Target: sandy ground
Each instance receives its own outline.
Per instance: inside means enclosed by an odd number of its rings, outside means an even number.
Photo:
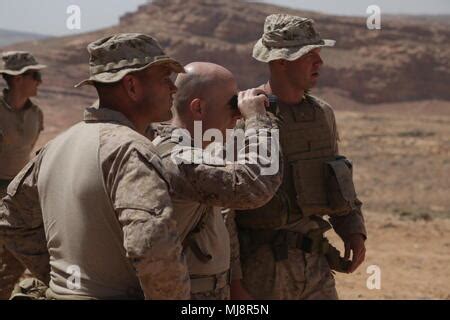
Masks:
[[[421,220],[414,221],[383,213],[369,212],[366,216],[368,234],[366,260],[354,274],[336,274],[337,288],[341,299],[450,299],[450,220],[440,218],[429,221]],[[374,271],[367,273],[368,269],[372,264],[380,268],[380,289],[369,289],[367,283],[369,278],[369,287],[372,287]],[[342,251],[342,243],[335,235],[330,233],[330,237],[335,244],[339,245]]]

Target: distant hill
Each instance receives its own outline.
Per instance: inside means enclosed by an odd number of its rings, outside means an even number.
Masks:
[[[119,32],[143,32],[155,36],[171,55],[185,63],[196,60],[210,61],[222,64],[236,74],[240,86],[244,88],[258,85],[267,79],[267,66],[252,59],[251,55],[253,46],[261,34],[266,16],[272,13],[289,13],[313,18],[322,37],[337,40],[336,48],[323,49],[325,64],[319,84],[319,88],[333,88],[352,100],[366,104],[401,102],[433,99],[450,101],[450,45],[450,29],[443,16],[418,18],[413,16],[390,16],[382,21],[382,30],[367,30],[365,17],[353,17],[337,16],[259,3],[252,3],[236,0],[155,0],[150,3],[140,6],[137,11],[123,16],[118,25],[93,32],[65,37],[57,37],[13,46],[31,50],[50,67],[47,72],[48,83],[53,91],[76,95],[87,90],[73,90],[72,85],[87,76],[87,57],[86,44],[101,37]]]
[[[46,38],[48,38],[48,36],[38,34],[23,32],[14,31],[10,30],[0,29],[0,47],[14,44],[15,43],[29,41],[38,40]]]
[[[313,92],[330,101],[335,109],[358,110],[367,109],[369,105],[381,110],[401,110],[408,113],[414,110],[433,112],[450,112],[450,108],[440,106],[450,105],[450,31],[444,17],[389,16],[382,20],[382,30],[367,30],[365,17],[354,17],[338,16],[260,3],[251,3],[239,0],[156,0],[141,6],[134,12],[125,14],[117,25],[88,33],[20,43],[2,49],[18,49],[32,51],[40,61],[50,67],[43,72],[44,81],[40,91],[39,100],[44,107],[48,126],[43,139],[45,140],[80,119],[83,109],[97,97],[93,88],[74,89],[73,85],[88,76],[88,57],[86,46],[91,42],[105,36],[121,32],[140,32],[155,36],[170,55],[185,63],[196,61],[208,61],[218,63],[230,69],[235,75],[241,89],[257,86],[267,80],[268,72],[267,65],[257,62],[251,57],[253,46],[261,34],[266,16],[273,13],[287,13],[313,18],[316,22],[316,27],[323,37],[337,40],[336,47],[323,49],[324,65],[318,87]],[[435,101],[430,104],[423,101]]]

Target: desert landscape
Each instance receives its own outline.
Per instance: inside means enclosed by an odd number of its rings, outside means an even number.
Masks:
[[[42,107],[45,117],[45,130],[38,142],[38,148],[73,124],[81,120],[83,109],[95,101],[95,93],[92,88],[74,89],[73,85],[88,76],[86,44],[101,37],[118,32],[141,32],[156,36],[169,54],[185,63],[196,61],[208,61],[222,64],[234,73],[242,90],[265,82],[268,72],[267,67],[251,58],[252,47],[261,34],[265,17],[272,13],[289,13],[313,18],[319,31],[324,38],[337,40],[336,48],[322,50],[325,63],[318,88],[313,93],[329,102],[335,108],[341,142],[339,151],[353,160],[355,169],[355,182],[364,210],[368,232],[366,261],[354,275],[336,274],[339,296],[344,299],[450,299],[450,45],[450,31],[447,18],[395,16],[384,17],[381,30],[367,30],[365,17],[335,16],[237,0],[156,0],[141,7],[135,12],[124,15],[117,26],[75,36],[50,38],[0,47],[0,51],[15,50],[28,50],[49,67],[44,74],[44,82],[36,102]],[[371,290],[365,285],[369,275],[366,271],[373,264],[381,269],[381,288]],[[329,233],[332,241],[342,247],[335,234]]]

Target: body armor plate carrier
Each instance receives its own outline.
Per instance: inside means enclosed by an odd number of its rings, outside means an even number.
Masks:
[[[300,105],[294,106],[283,105],[279,104],[276,110],[270,110],[275,116],[280,128],[280,142],[282,150],[285,171],[282,184],[274,197],[263,207],[253,210],[246,210],[237,215],[237,221],[240,228],[261,229],[275,229],[297,221],[302,218],[314,215],[346,215],[356,208],[356,193],[353,183],[351,162],[344,157],[336,155],[336,137],[326,117],[323,103],[312,96],[307,95]]]

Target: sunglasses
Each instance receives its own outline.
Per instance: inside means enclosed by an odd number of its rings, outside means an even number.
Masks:
[[[234,95],[230,100],[228,103],[231,107],[232,110],[238,110],[238,95]]]
[[[41,72],[37,71],[32,71],[30,72],[26,72],[25,71],[24,76],[30,76],[35,80],[41,82],[42,80],[42,76]]]

